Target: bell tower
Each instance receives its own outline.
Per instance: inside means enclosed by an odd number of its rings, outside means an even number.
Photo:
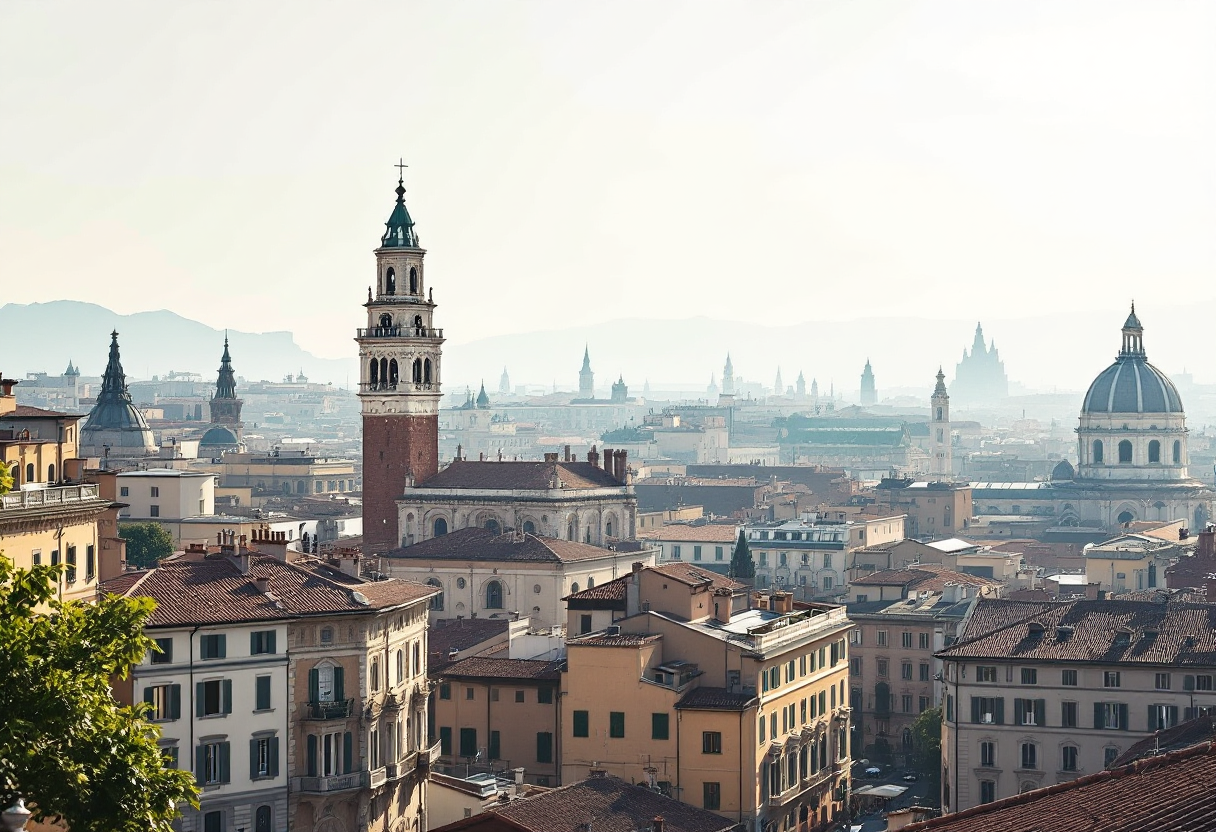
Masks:
[[[357,330],[361,369],[359,391],[363,420],[363,528],[366,553],[380,553],[400,546],[397,503],[407,484],[424,481],[438,471],[438,414],[441,395],[440,377],[442,330],[433,327],[434,304],[424,276],[424,253],[404,200],[403,177],[399,177],[395,203],[376,254],[376,284],[368,290],[366,327]]]
[[[934,390],[931,398],[930,443],[931,458],[930,463],[930,473],[939,481],[949,480],[953,477],[952,463],[951,427],[950,423],[949,398],[942,369],[939,367]]]

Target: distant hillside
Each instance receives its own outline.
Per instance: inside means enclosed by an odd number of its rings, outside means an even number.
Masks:
[[[4,332],[4,345],[0,354],[0,370],[19,378],[28,372],[62,373],[71,359],[85,375],[101,375],[107,360],[110,331],[118,329],[124,367],[130,377],[141,379],[175,370],[211,374],[219,367],[224,332],[163,309],[124,316],[96,304],[62,300],[28,305],[10,303],[0,307],[0,332]],[[357,382],[357,363],[353,354],[349,361],[318,358],[298,347],[291,332],[247,333],[229,329],[230,348],[236,373],[248,380],[279,380],[302,369],[313,381],[338,385]]]

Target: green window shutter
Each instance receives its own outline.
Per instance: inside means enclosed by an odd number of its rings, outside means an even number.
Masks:
[[[262,645],[262,633],[259,631],[250,632],[250,655],[256,655],[263,651],[261,649]]]
[[[451,756],[452,736],[451,727],[440,727],[439,732],[441,751],[441,755],[446,756]]]
[[[222,682],[222,703],[221,712],[227,714],[232,712],[232,680],[225,678]]]
[[[490,734],[488,756],[490,760],[495,760],[500,759],[500,731],[491,731]]]
[[[980,698],[972,696],[971,699],[971,708],[972,712],[971,721],[974,724],[979,724],[981,721],[981,705]]]
[[[255,684],[255,706],[257,710],[269,710],[271,707],[271,677],[267,676],[256,677]]]
[[[227,742],[218,743],[219,749],[219,766],[220,782],[225,783],[230,782],[230,756],[231,744]]]
[[[148,704],[153,704],[154,698],[153,687],[148,686],[144,688],[143,695],[143,701]]]
[[[994,723],[998,725],[1004,725],[1004,697],[998,697],[995,701],[996,711],[994,717]]]
[[[475,728],[460,728],[460,745],[459,754],[463,757],[474,757],[477,752],[477,732]]]
[[[1046,726],[1046,703],[1045,699],[1034,699],[1034,712],[1035,722],[1037,726]]]
[[[340,666],[335,666],[333,672],[334,700],[341,701],[345,700],[344,687],[344,669]]]
[[[266,650],[267,653],[273,654],[277,653],[276,644],[276,640],[277,632],[273,630],[267,632],[266,639],[267,637]]]
[[[1022,725],[1024,721],[1025,711],[1023,699],[1015,699],[1015,714],[1014,719],[1016,725]]]
[[[279,774],[279,737],[276,736],[270,739],[270,774],[276,778]]]
[[[252,739],[249,741],[250,759],[250,778],[254,779],[259,776],[257,768],[258,762],[258,739]]]
[[[317,776],[318,766],[318,740],[317,736],[310,734],[307,738],[307,776],[313,777]]]
[[[199,681],[196,685],[196,717],[204,717],[204,712],[205,688],[205,684]]]
[[[610,712],[610,737],[615,738],[625,738],[625,716],[624,712]]]
[[[548,732],[539,732],[537,735],[537,762],[542,763],[552,763],[552,734]]]
[[[206,758],[206,746],[200,745],[195,750],[195,770],[196,784],[200,786],[204,785],[204,774]]]
[[[315,703],[319,701],[319,672],[315,667],[309,671],[308,680],[309,702]]]
[[[1103,703],[1097,702],[1094,705],[1094,725],[1095,729],[1102,729],[1105,727],[1104,720],[1104,716]]]
[[[215,658],[226,658],[226,634],[220,634],[215,637],[216,643],[217,641]]]
[[[345,732],[343,738],[343,773],[348,773],[354,769],[353,760],[353,736],[351,732]]]
[[[170,701],[169,705],[170,709],[170,718],[175,720],[181,718],[181,684],[175,684],[170,686]]]
[[[652,739],[657,740],[665,740],[669,739],[669,716],[665,713],[652,713]]]
[[[573,712],[573,737],[589,737],[589,712],[584,710],[577,710]]]
[[[1171,705],[1169,708],[1169,721],[1170,727],[1178,724],[1178,706]]]
[[[1128,705],[1124,704],[1119,704],[1119,711],[1120,729],[1125,731],[1129,730],[1128,720],[1129,712]]]
[[[1186,691],[1193,691],[1195,688],[1195,675],[1184,675],[1183,688]]]

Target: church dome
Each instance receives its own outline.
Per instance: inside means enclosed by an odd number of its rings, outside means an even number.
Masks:
[[[235,447],[239,444],[239,440],[233,432],[226,427],[220,426],[216,426],[206,431],[200,441],[200,449],[206,448],[217,447],[224,448]]]
[[[1100,373],[1091,384],[1084,400],[1081,414],[1182,414],[1183,407],[1175,385],[1163,372],[1147,361],[1142,339],[1143,329],[1133,309],[1123,327],[1123,347],[1114,363]]]

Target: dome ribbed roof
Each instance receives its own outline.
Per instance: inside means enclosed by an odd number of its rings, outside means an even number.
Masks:
[[[200,447],[223,446],[234,446],[239,444],[238,438],[229,428],[221,426],[217,426],[209,429],[203,436],[200,441]]]
[[[1178,392],[1169,377],[1147,361],[1142,338],[1143,329],[1133,307],[1123,327],[1123,347],[1114,363],[1097,376],[1091,385],[1084,399],[1082,414],[1148,413],[1183,414],[1183,408]]]

